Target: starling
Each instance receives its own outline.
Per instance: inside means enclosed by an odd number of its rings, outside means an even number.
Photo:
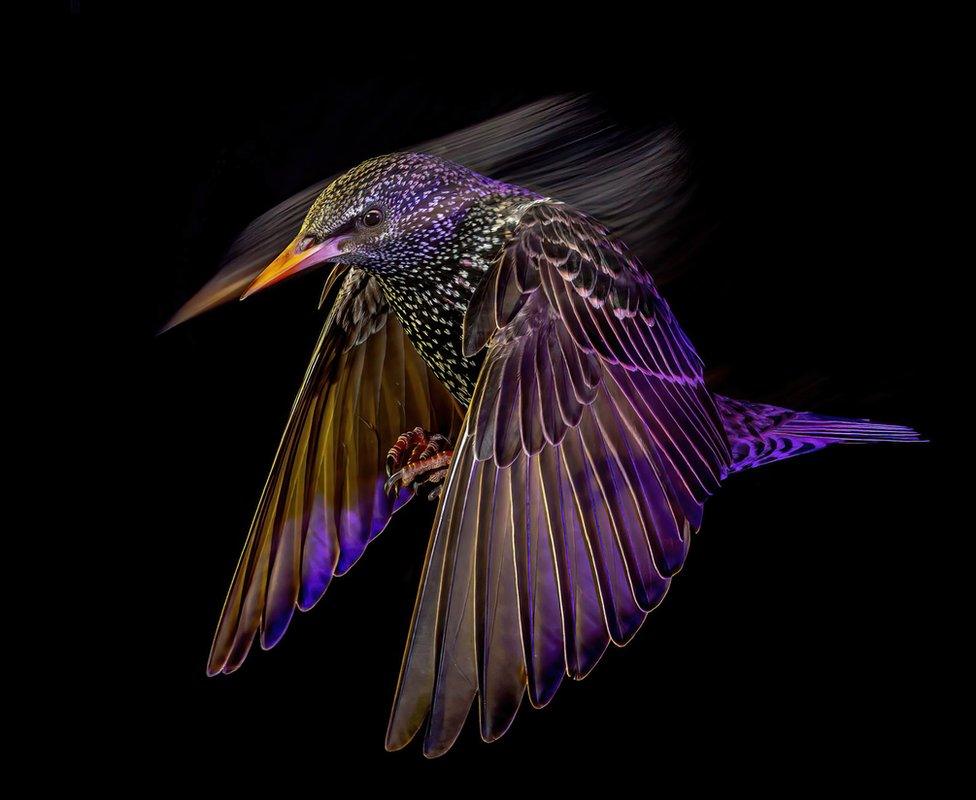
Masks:
[[[417,493],[439,498],[387,734],[387,749],[401,749],[425,726],[423,753],[434,757],[451,748],[474,702],[478,705],[482,738],[489,742],[506,733],[525,695],[536,709],[547,705],[565,677],[587,676],[608,646],[628,643],[683,565],[705,501],[730,474],[839,443],[918,440],[910,428],[819,415],[719,396],[707,389],[701,360],[645,267],[618,232],[557,195],[498,180],[429,152],[404,152],[368,160],[321,188],[288,247],[258,275],[237,273],[177,317],[177,322],[232,294],[249,295],[316,264],[332,264],[322,297],[329,314],[294,405],[217,627],[207,673],[229,673],[241,666],[256,636],[265,650],[279,642],[296,608],[307,611],[321,598],[333,576],[347,572],[395,511]],[[657,183],[661,197],[678,191]]]

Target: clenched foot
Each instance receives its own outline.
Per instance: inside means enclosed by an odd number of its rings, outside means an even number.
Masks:
[[[386,468],[389,477],[385,485],[386,493],[395,494],[402,488],[411,488],[413,492],[430,489],[427,497],[431,500],[438,498],[453,454],[450,441],[443,435],[430,433],[419,426],[401,435],[388,453]]]

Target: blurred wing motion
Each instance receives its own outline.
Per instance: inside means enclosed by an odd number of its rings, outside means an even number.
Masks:
[[[629,244],[634,254],[664,273],[676,265],[687,248],[677,230],[691,194],[684,151],[674,130],[635,134],[615,129],[605,116],[591,106],[584,97],[554,97],[537,102],[408,150],[433,154],[464,165],[479,173],[557,197],[599,219]],[[331,177],[296,194],[253,221],[233,243],[218,274],[196,293],[163,328],[169,329],[223,303],[238,299],[251,282],[290,242],[316,196],[331,182]]]
[[[419,425],[431,430],[458,431],[462,412],[411,345],[375,282],[363,271],[339,267],[330,277],[325,294],[335,300],[293,407],[222,612],[209,659],[208,674],[230,673],[242,664],[259,630],[262,648],[269,649],[281,638],[296,608],[307,611],[321,598],[334,574],[341,575],[352,566],[406,496],[392,500],[383,492],[385,458],[388,447],[408,426]]]
[[[450,748],[477,696],[483,739],[494,740],[507,731],[526,690],[533,707],[545,706],[566,675],[578,679],[588,674],[609,644],[625,645],[667,591],[670,578],[683,564],[692,532],[699,527],[703,501],[716,487],[731,458],[722,423],[703,382],[701,362],[648,275],[600,225],[560,204],[544,202],[530,206],[473,300],[465,318],[465,353],[488,349],[435,520],[388,731],[387,748],[402,748],[428,719],[423,752],[434,757]]]
[[[298,231],[312,203],[331,181],[331,178],[314,185],[284,201],[250,223],[234,242],[225,257],[220,271],[183,305],[161,330],[166,331],[228,301],[238,300],[262,270],[280,254]]]

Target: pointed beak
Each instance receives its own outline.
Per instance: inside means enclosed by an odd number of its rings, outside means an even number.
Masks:
[[[286,278],[310,267],[335,258],[342,253],[341,246],[349,237],[345,236],[337,236],[316,244],[309,237],[298,235],[277,258],[262,271],[241,296],[241,300]]]

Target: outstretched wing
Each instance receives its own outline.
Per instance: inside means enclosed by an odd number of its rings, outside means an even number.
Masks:
[[[527,207],[515,233],[477,293],[465,318],[465,353],[489,348],[436,516],[387,735],[388,749],[402,748],[428,719],[423,752],[432,757],[450,748],[477,696],[483,738],[489,742],[506,732],[526,690],[533,707],[545,706],[566,674],[579,680],[592,669],[610,642],[625,645],[664,595],[686,556],[691,532],[700,526],[702,502],[716,488],[730,456],[722,425],[702,378],[702,364],[647,273],[602,226],[558,203],[542,202]]]
[[[416,425],[446,433],[460,426],[461,410],[415,351],[374,280],[361,270],[339,267],[325,289],[335,300],[294,404],[269,477],[267,481],[217,627],[208,665],[208,674],[231,673],[243,663],[258,630],[262,647],[268,649],[280,640],[296,608],[307,611],[319,600],[334,575],[341,575],[355,563],[369,542],[381,532],[405,495],[392,501],[383,490],[386,451],[401,432]]]

